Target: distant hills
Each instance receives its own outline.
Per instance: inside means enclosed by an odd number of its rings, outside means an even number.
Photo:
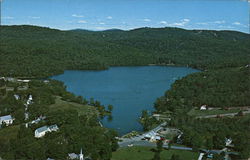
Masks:
[[[61,73],[67,69],[89,69],[93,70],[106,69],[111,66],[116,66],[145,65],[152,64],[188,66],[204,70],[208,70],[222,68],[243,66],[249,64],[250,60],[250,35],[244,33],[233,31],[192,30],[188,30],[177,28],[140,28],[128,31],[119,30],[115,29],[103,31],[91,31],[79,29],[67,31],[63,31],[47,28],[35,26],[22,25],[20,26],[0,26],[0,75],[13,76],[45,77]]]

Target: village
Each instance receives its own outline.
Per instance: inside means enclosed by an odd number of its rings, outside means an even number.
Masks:
[[[169,115],[159,114],[151,114],[161,124],[147,132],[140,134],[136,132],[133,132],[124,136],[120,138],[118,143],[121,148],[125,147],[142,146],[155,146],[157,141],[163,141],[163,148],[168,148],[180,150],[185,150],[192,151],[192,148],[188,147],[182,145],[182,140],[183,132],[177,128],[168,127],[168,123],[171,119]],[[13,97],[16,101],[21,101],[21,97],[21,96],[15,93],[15,91],[24,91],[28,89],[30,80],[25,79],[25,80],[10,78],[1,77],[0,80],[5,82],[9,82],[13,85],[14,84],[18,84],[18,86],[13,87],[5,85],[0,88],[2,93],[6,93],[1,96],[5,97],[8,92],[14,92]],[[25,102],[23,105],[25,112],[24,111],[25,122],[23,125],[27,128],[35,124],[46,121],[46,115],[41,115],[35,119],[30,120],[30,115],[28,111],[29,106],[34,103],[34,97],[32,94],[28,94],[25,101],[25,96],[22,100]],[[206,149],[200,150],[200,155],[198,160],[202,160],[206,154],[208,159],[212,159],[214,154],[222,152],[226,153],[230,152],[230,148],[234,147],[232,138],[225,138],[225,147],[221,150],[208,150]],[[51,125],[47,125],[34,129],[34,138],[41,138],[50,133],[51,132],[56,132],[60,130],[57,124],[53,124]],[[217,118],[222,116],[225,114],[226,116],[235,116],[241,114],[243,115],[249,113],[249,109],[250,108],[246,107],[241,110],[235,113],[231,113],[228,115],[228,113],[213,115],[209,115],[197,116],[197,118]],[[0,116],[0,127],[3,128],[10,126],[14,123],[15,117],[9,114]],[[69,153],[68,156],[69,159],[78,159],[83,160],[83,154],[81,149],[80,154],[73,153]],[[207,107],[207,105],[203,105],[198,108],[196,112],[204,112],[208,111],[215,110],[214,108]],[[50,83],[49,80],[45,80],[42,82],[46,84]],[[225,154],[225,160],[229,160],[228,154]],[[90,159],[89,157],[85,157],[86,159]],[[48,160],[52,160],[50,157]]]
[[[25,111],[24,114],[24,119],[25,123],[21,124],[27,128],[37,124],[41,122],[46,122],[47,117],[45,115],[41,115],[35,119],[34,120],[30,120],[29,106],[35,103],[34,98],[32,94],[28,94],[26,98],[21,96],[14,92],[20,91],[24,91],[28,90],[29,86],[29,82],[33,81],[32,80],[12,78],[13,77],[0,77],[0,79],[2,86],[0,86],[0,90],[2,94],[1,96],[0,94],[0,99],[3,98],[7,98],[5,97],[9,95],[8,94],[10,91],[15,101],[20,101],[20,102],[24,101],[23,106]],[[46,125],[35,129],[34,132],[34,137],[38,139],[42,138],[47,134],[51,132],[58,132],[59,128],[57,124],[52,124],[54,125]],[[14,118],[11,114],[7,115],[1,115],[1,110],[0,113],[0,130],[10,126],[14,125],[15,121],[15,116]],[[83,160],[90,160],[92,159],[88,156],[84,156],[82,148],[79,153],[80,154],[74,153],[68,153],[68,157],[67,158],[72,160],[76,159]],[[48,84],[50,80],[43,80],[43,83]],[[47,157],[47,160],[53,160],[55,159]],[[0,159],[1,160],[1,156]]]

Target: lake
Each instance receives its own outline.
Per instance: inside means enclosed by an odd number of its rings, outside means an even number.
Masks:
[[[198,72],[198,70],[190,68],[184,67],[151,66],[143,66],[141,67],[112,67],[108,70],[96,71],[65,71],[64,74],[53,76],[52,79],[63,81],[67,87],[67,90],[77,95],[80,95],[87,99],[93,98],[99,101],[106,106],[109,104],[115,106],[112,113],[113,117],[113,121],[108,121],[106,117],[102,121],[103,125],[108,128],[112,128],[118,131],[121,135],[129,132],[133,130],[138,131],[142,131],[142,126],[138,122],[142,110],[154,111],[153,104],[157,98],[164,95],[165,91],[169,89],[171,85],[176,80],[191,73]]]

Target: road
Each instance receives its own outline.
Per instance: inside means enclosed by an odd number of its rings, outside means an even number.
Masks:
[[[122,148],[127,147],[129,147],[127,146],[132,144],[134,146],[143,146],[152,147],[156,147],[156,143],[147,141],[148,140],[140,140],[136,141],[132,141],[134,142],[129,141],[121,143],[118,145]],[[193,148],[187,147],[175,146],[171,146],[171,149],[187,150],[191,151],[192,149]],[[168,144],[166,143],[164,143],[163,146],[163,148],[168,148]]]
[[[239,113],[226,113],[224,114],[219,114],[213,115],[199,116],[195,117],[198,118],[216,118],[218,115],[222,117],[229,116],[234,116],[238,114]],[[248,111],[243,111],[243,114],[250,114],[250,109],[246,110]]]

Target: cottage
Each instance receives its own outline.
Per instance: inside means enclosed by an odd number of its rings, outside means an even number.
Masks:
[[[81,148],[80,153],[79,155],[75,153],[69,153],[68,155],[69,159],[76,159],[85,160],[84,155],[82,152],[82,150]]]
[[[20,96],[16,94],[14,94],[14,98],[17,100],[21,99],[20,98]]]
[[[29,96],[28,100],[32,101],[33,99],[32,95],[29,95]]]
[[[46,133],[47,131],[48,133],[48,127],[46,126],[42,126],[44,127],[41,127],[35,130],[35,137],[38,138],[43,137]]]
[[[68,155],[69,159],[78,159],[78,155],[74,153],[69,153]]]
[[[57,131],[59,129],[57,125],[52,125],[48,127],[48,128],[50,132],[55,131]]]
[[[7,126],[13,123],[14,119],[14,117],[13,119],[11,115],[7,115],[5,116],[0,117],[0,125],[3,123],[5,123]]]
[[[26,83],[30,82],[30,80],[23,80],[19,79],[16,81]]]
[[[27,105],[29,105],[33,103],[32,101],[33,99],[32,95],[29,95],[27,102]]]
[[[232,139],[230,138],[225,138],[225,146],[232,146]]]
[[[41,116],[36,119],[30,122],[32,124],[37,124],[42,120],[46,119],[46,116]]]
[[[50,125],[52,126],[47,127],[49,126],[44,126],[39,128],[35,130],[35,137],[38,138],[42,137],[48,132],[57,131],[59,129],[57,125]]]
[[[202,105],[200,108],[200,110],[207,110],[207,106],[206,105]]]

